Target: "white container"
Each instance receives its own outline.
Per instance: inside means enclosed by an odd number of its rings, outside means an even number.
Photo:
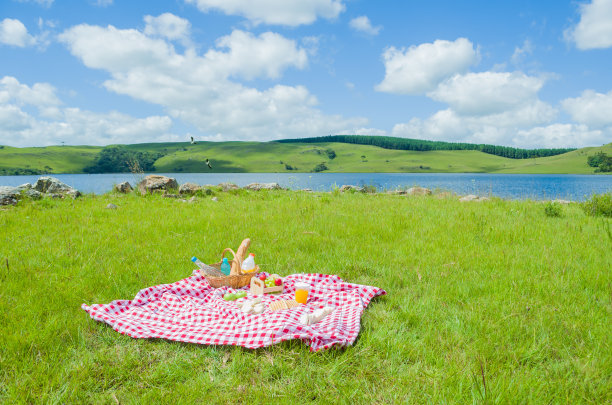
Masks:
[[[255,265],[254,256],[256,256],[252,253],[250,253],[248,257],[244,260],[241,267],[243,272],[249,273],[255,270]]]

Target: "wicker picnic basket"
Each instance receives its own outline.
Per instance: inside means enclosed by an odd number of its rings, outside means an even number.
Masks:
[[[221,268],[222,260],[226,252],[231,252],[233,256],[232,260],[230,261],[231,267],[231,271],[229,276],[216,277],[204,274],[201,273],[212,287],[217,288],[227,286],[234,288],[240,288],[249,285],[253,275],[259,271],[259,267],[257,265],[254,271],[247,273],[242,272],[241,266],[250,243],[250,239],[245,239],[240,246],[237,252],[235,252],[230,248],[224,249],[221,255],[221,261],[210,265],[212,267],[218,270]]]

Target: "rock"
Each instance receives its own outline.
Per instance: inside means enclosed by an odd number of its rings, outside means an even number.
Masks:
[[[203,186],[200,190],[201,193],[205,195],[211,195],[213,194],[213,190],[210,188]]]
[[[191,203],[196,203],[197,201],[196,197],[194,196],[193,196],[186,202]]]
[[[20,192],[17,187],[4,186],[0,186],[0,205],[15,205],[21,196]]]
[[[213,197],[210,199],[214,202],[218,202],[218,198],[217,197]]]
[[[407,191],[405,190],[395,189],[397,190],[391,190],[387,191],[387,194],[396,195],[406,195],[407,193]]]
[[[79,190],[73,189],[72,189],[64,194],[71,197],[74,199],[75,199],[81,196],[82,194]]]
[[[47,193],[46,195],[53,199],[63,199],[64,197],[64,195],[63,194],[55,193]]]
[[[107,209],[117,209],[118,207],[117,205],[110,203],[104,208]]]
[[[252,183],[244,187],[244,189],[255,191],[266,190],[279,190],[283,188],[277,183]]]
[[[306,192],[312,192],[313,190],[309,188],[303,188],[305,189],[301,189],[301,191]]]
[[[173,194],[165,193],[162,196],[162,197],[167,198],[172,198],[177,199],[181,198],[181,196],[177,194]]]
[[[193,183],[188,182],[181,185],[179,189],[179,194],[183,195],[184,194],[192,195],[194,194],[202,188],[198,185]]]
[[[117,192],[124,193],[128,193],[133,191],[133,188],[129,182],[126,181],[119,184],[114,185],[113,190]]]
[[[237,184],[226,182],[222,182],[224,183],[221,183],[217,186],[221,187],[224,192],[226,192],[230,190],[235,190],[240,188],[236,185]]]
[[[471,194],[460,198],[459,201],[464,202],[472,202],[470,201],[479,202],[491,200],[487,197],[481,197]]]
[[[33,188],[37,191],[42,193],[57,194],[63,194],[76,189],[69,186],[57,179],[53,177],[47,176],[43,176],[38,179]]]
[[[556,199],[551,202],[561,204],[563,205],[567,205],[571,203],[571,201],[559,199]]]
[[[37,200],[42,199],[43,195],[43,194],[35,190],[31,189],[27,189],[24,193],[25,196],[33,200]]]
[[[429,189],[416,186],[418,187],[412,187],[407,190],[407,194],[410,195],[421,195],[419,196],[426,195],[431,195],[432,193],[433,192]]]
[[[351,185],[342,185],[339,190],[341,192],[355,191],[358,192],[365,192],[366,190],[362,187]]]
[[[16,188],[20,191],[24,191],[32,189],[33,187],[30,183],[26,183],[21,185],[17,187]]]
[[[175,189],[179,188],[176,179],[164,176],[158,175],[147,175],[142,181],[138,183],[138,189],[141,194],[145,194],[157,191]]]

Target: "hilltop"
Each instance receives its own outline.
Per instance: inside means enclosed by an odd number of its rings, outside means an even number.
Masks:
[[[193,145],[187,142],[175,143],[155,143],[119,145],[119,149],[132,153],[137,153],[152,159],[151,172],[314,172],[318,171],[333,172],[410,172],[425,173],[442,172],[507,173],[530,173],[593,174],[595,169],[587,164],[587,157],[601,151],[612,156],[612,143],[599,147],[590,147],[573,150],[552,156],[515,159],[495,155],[477,150],[412,150],[388,149],[378,146],[339,142],[314,142],[310,140],[302,142],[293,140],[289,142],[198,142]],[[104,147],[96,146],[54,146],[21,148],[0,146],[0,174],[84,173],[94,166]],[[212,170],[207,166],[206,159],[210,159]]]

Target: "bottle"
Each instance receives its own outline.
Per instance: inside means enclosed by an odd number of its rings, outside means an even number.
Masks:
[[[230,275],[231,267],[229,263],[227,258],[223,258],[221,266],[221,270],[224,274],[229,275]]]
[[[255,263],[254,259],[255,255],[251,252],[248,257],[244,260],[241,267],[243,272],[249,273],[255,270]]]
[[[198,259],[198,258],[194,256],[194,257],[191,258],[191,261],[201,269],[204,268],[205,264]]]

